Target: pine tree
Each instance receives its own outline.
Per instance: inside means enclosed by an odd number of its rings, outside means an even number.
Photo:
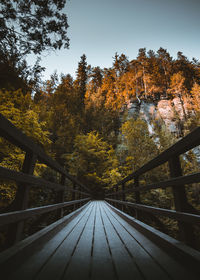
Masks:
[[[168,53],[166,49],[160,48],[159,49],[157,52],[158,61],[159,65],[159,71],[161,74],[162,78],[162,82],[164,85],[165,95],[167,95],[167,90],[169,86],[170,82],[170,78],[172,71],[172,58],[169,53]]]
[[[83,107],[84,103],[83,103],[86,91],[86,87],[88,78],[88,71],[86,59],[86,55],[84,54],[83,54],[79,63],[78,64],[78,68],[76,72],[77,76],[75,82],[74,80],[74,85],[75,91],[76,89],[79,94],[81,99],[82,104],[81,104]]]

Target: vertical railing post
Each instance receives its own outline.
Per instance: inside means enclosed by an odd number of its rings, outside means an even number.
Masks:
[[[115,199],[114,189],[112,190],[111,199]],[[110,203],[114,206],[115,206],[115,202]]]
[[[140,192],[138,191],[134,191],[135,193],[135,200],[137,204],[140,204],[141,203]],[[134,180],[134,189],[137,188],[139,188],[139,177],[135,177]],[[140,214],[138,210],[136,208],[136,219],[140,219]]]
[[[115,193],[115,199],[118,200],[119,198],[118,194],[119,188],[117,185],[115,188],[116,195]],[[118,203],[116,201],[115,206],[116,207],[118,207]]]
[[[29,186],[25,184],[19,184],[17,190],[16,197],[14,203],[14,210],[16,211],[20,210],[24,210],[28,208],[29,194],[30,190],[30,186]],[[22,172],[31,175],[34,173],[34,170],[37,159],[37,157],[34,153],[30,152],[26,152],[25,157],[22,168]],[[22,236],[24,228],[24,221],[21,221],[12,227],[11,232],[9,238],[9,243],[16,243],[22,239]]]
[[[125,183],[123,183],[122,186],[122,201],[125,201],[126,197],[124,192],[125,190]],[[122,210],[123,212],[126,207],[123,205],[122,206]]]
[[[64,201],[65,190],[62,190],[57,193],[56,202],[59,203],[65,202]],[[64,214],[64,210],[65,209],[61,208],[57,210],[57,219],[62,218]],[[66,178],[64,174],[61,175],[60,184],[64,186],[65,184],[65,180]]]
[[[126,200],[126,196],[124,192],[125,190],[125,184],[126,183],[122,184],[122,201],[125,201]]]
[[[80,201],[82,198],[82,194],[83,193],[79,193],[79,197]],[[82,187],[80,185],[79,190],[81,192],[82,191]],[[80,208],[82,204],[82,202],[80,202],[79,205]]]
[[[184,185],[178,185],[180,186],[175,186],[171,189],[173,190],[174,202],[176,211],[183,212],[187,212],[188,205],[187,198]],[[195,242],[195,238],[193,228],[190,224],[183,222],[178,221],[178,224],[180,236],[181,240],[185,242],[187,244],[191,246],[193,246]],[[169,160],[169,163],[170,175],[172,178],[182,176],[182,171],[179,156],[175,156]]]
[[[74,192],[72,192],[72,200],[75,200],[76,198],[76,193]],[[76,185],[77,184],[73,183],[73,190],[76,190]],[[76,209],[76,205],[74,203],[73,208],[74,211]]]

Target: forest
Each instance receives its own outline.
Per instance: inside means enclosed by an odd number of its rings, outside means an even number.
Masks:
[[[177,57],[173,58],[166,49],[160,48],[156,51],[140,48],[137,57],[131,60],[124,54],[114,53],[112,67],[102,69],[97,66],[88,65],[86,54],[81,55],[77,68],[75,78],[66,73],[58,75],[55,71],[47,81],[41,81],[42,66],[38,60],[32,69],[28,66],[21,53],[15,51],[13,42],[10,42],[10,50],[13,50],[13,56],[9,55],[5,56],[5,50],[0,53],[0,112],[27,135],[43,148],[48,154],[62,165],[66,170],[89,188],[93,192],[103,192],[156,156],[200,124],[200,62],[194,58],[190,61],[182,52],[177,52]],[[0,138],[0,166],[16,170],[21,170],[24,157],[24,152]],[[172,120],[176,125],[176,129],[172,132],[162,117],[158,114],[147,120],[139,108],[144,104],[154,104],[155,108],[165,99],[171,107],[173,112]],[[171,195],[168,190],[156,189],[143,196],[143,203],[173,209]],[[13,183],[6,184],[2,182],[0,186],[0,209],[7,208],[15,199],[16,187]],[[184,175],[199,170],[199,156],[198,151],[191,151],[181,158]],[[167,179],[169,173],[167,166],[163,165],[141,178],[141,185],[150,182]],[[36,206],[51,202],[51,193],[41,188],[32,194],[30,204]],[[187,189],[187,193],[190,203],[199,210],[200,194],[200,184],[194,184]],[[58,181],[57,174],[39,162],[34,175],[45,177],[54,182]],[[176,111],[175,100],[179,101],[180,110]],[[130,115],[130,108],[133,104],[137,109]],[[30,51],[37,52],[41,52],[39,43],[36,49]],[[31,47],[24,45],[23,49],[29,52]],[[128,201],[134,201],[134,197],[128,195]],[[59,41],[53,48],[60,48]],[[1,50],[5,47],[1,41]],[[58,20],[65,20],[61,16]],[[36,38],[32,33],[32,39]]]
[[[143,48],[139,50],[137,58],[131,61],[123,54],[115,54],[112,67],[108,69],[102,69],[88,65],[85,53],[79,60],[75,80],[68,74],[59,76],[55,73],[51,75],[51,79],[46,81],[36,89],[19,75],[17,84],[9,82],[1,87],[0,96],[0,112],[11,121],[26,134],[43,147],[46,151],[50,155],[81,181],[92,189],[107,189],[122,178],[140,167],[149,160],[157,155],[184,135],[199,125],[200,119],[200,65],[195,59],[189,61],[180,51],[177,55],[177,59],[173,59],[167,51],[161,48],[156,52]],[[151,123],[154,131],[149,131],[148,124],[141,112],[130,115],[128,112],[130,103],[140,107],[142,102],[147,104],[152,101],[155,105],[161,100],[168,100],[172,105],[175,98],[179,98],[183,114],[175,112],[173,117],[181,130],[176,133],[172,133],[161,117],[152,118]],[[17,149],[7,145],[2,139],[1,142],[1,165],[7,167],[20,170],[23,158],[23,154]],[[11,202],[14,196],[13,189],[1,186],[1,206]],[[195,154],[191,153],[183,161],[187,173],[198,166],[198,159]],[[37,175],[50,172],[38,164]],[[166,176],[165,170],[158,170],[154,176]],[[160,193],[156,199],[160,200]]]

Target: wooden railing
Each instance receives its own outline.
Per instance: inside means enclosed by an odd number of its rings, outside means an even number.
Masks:
[[[17,182],[17,190],[15,199],[10,208],[11,212],[0,214],[0,226],[8,224],[12,224],[11,231],[9,235],[9,241],[10,245],[17,242],[22,239],[24,227],[24,220],[33,216],[57,210],[57,218],[63,217],[64,207],[73,205],[73,209],[83,204],[90,199],[90,193],[87,187],[85,186],[76,179],[68,174],[63,167],[62,167],[45,153],[42,148],[37,145],[18,129],[0,113],[0,136],[19,148],[26,153],[21,172],[8,169],[4,167],[0,167],[0,179]],[[55,204],[34,208],[28,209],[30,188],[37,187],[42,187],[40,186],[52,189],[56,192]],[[34,176],[33,175],[36,163],[36,161],[43,163],[60,174],[60,183],[56,183]],[[64,201],[66,191],[72,193],[71,197],[72,201]],[[72,182],[72,186],[66,186],[66,179]]]
[[[200,217],[199,212],[190,205],[188,202],[184,184],[200,183],[200,173],[197,173],[183,176],[180,160],[180,155],[200,145],[200,126],[192,132],[156,157],[147,163],[139,169],[128,176],[112,187],[106,194],[106,200],[117,205],[119,204],[135,209],[136,214],[136,218],[141,218],[142,212],[152,216],[157,215],[172,218],[178,221],[178,226],[180,235],[180,239],[189,245],[194,246],[194,242],[195,238],[192,224],[196,225],[200,225]],[[164,189],[172,186],[172,188],[175,210],[171,210],[144,205],[141,202],[141,192],[147,192],[151,190],[160,188]],[[171,178],[165,181],[140,186],[139,183],[140,176],[165,163],[168,162],[169,166],[170,176]],[[135,203],[129,202],[126,201],[126,194],[135,193]],[[129,183],[129,187],[126,189],[125,184],[129,181],[133,180],[132,184]]]

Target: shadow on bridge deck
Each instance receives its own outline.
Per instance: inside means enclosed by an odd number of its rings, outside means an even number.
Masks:
[[[87,204],[80,213],[55,235],[45,243],[37,246],[30,256],[25,254],[19,266],[10,264],[10,269],[2,279],[29,280],[42,280],[46,279],[51,280],[95,279],[104,280],[121,279],[126,280],[131,279],[157,279],[161,280],[170,279],[199,279],[177,261],[129,224],[112,210],[106,202],[102,201],[92,201]]]

